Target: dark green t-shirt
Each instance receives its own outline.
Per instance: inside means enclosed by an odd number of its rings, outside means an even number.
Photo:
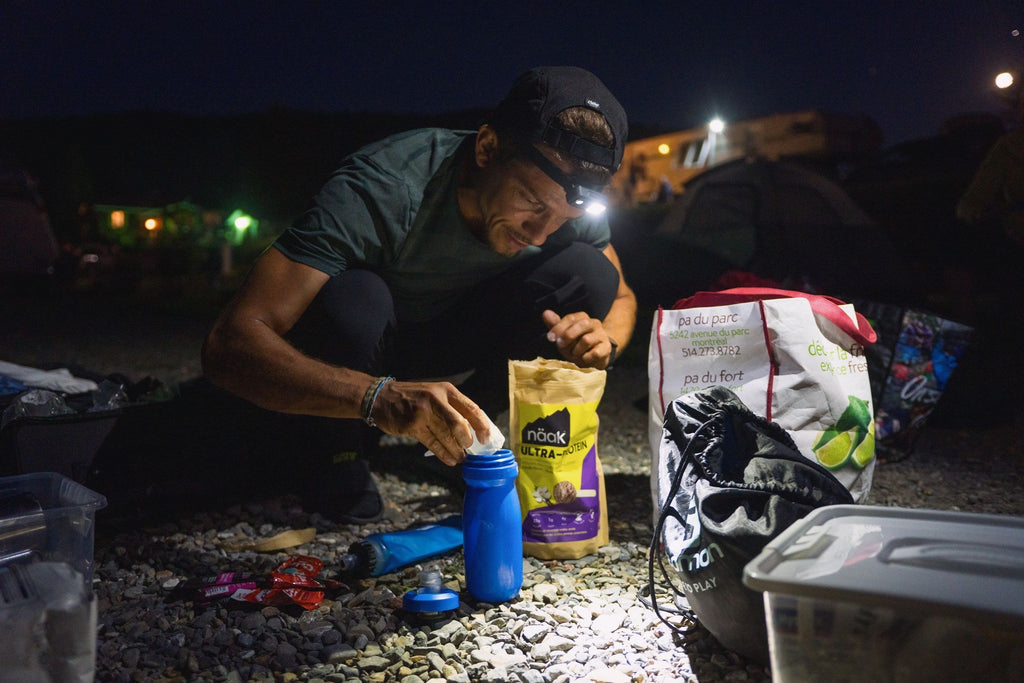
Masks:
[[[365,147],[345,159],[314,199],[314,205],[277,239],[274,246],[289,258],[333,276],[353,267],[376,271],[390,287],[399,320],[426,321],[445,311],[474,286],[504,271],[520,259],[539,251],[581,240],[602,250],[609,243],[610,233],[606,218],[583,218],[567,222],[547,240],[543,247],[528,247],[514,257],[500,255],[472,234],[458,208],[456,189],[462,155],[471,151],[475,132],[438,129],[424,129],[398,134]]]

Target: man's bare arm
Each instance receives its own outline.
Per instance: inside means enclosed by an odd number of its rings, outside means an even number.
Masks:
[[[291,260],[272,247],[259,259],[240,290],[216,322],[202,349],[203,373],[215,384],[264,408],[284,412],[347,418],[359,417],[360,399],[375,378],[364,373],[332,366],[304,355],[282,337],[293,326],[328,279],[325,273]]]
[[[328,278],[327,274],[290,260],[272,247],[257,262],[247,280],[215,324],[202,347],[203,372],[215,384],[262,407],[275,411],[341,418],[361,418],[362,399],[377,379],[365,373],[332,365],[306,356],[283,338],[308,307]],[[461,461],[472,439],[469,429],[486,434],[488,423],[482,411],[448,382],[389,382],[382,387],[373,405],[373,419],[384,432],[414,437],[450,465]]]

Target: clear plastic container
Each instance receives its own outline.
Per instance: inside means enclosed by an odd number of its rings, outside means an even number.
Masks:
[[[773,681],[842,681],[909,682],[939,680],[1017,680],[1024,669],[1024,517],[866,506],[840,505],[817,509],[775,538],[744,569],[744,585],[764,593]]]
[[[94,680],[96,642],[97,607],[92,585],[96,511],[106,505],[105,497],[57,473],[35,473],[25,475],[0,478],[0,633],[0,682],[63,681],[70,683],[90,683]]]
[[[81,574],[87,588],[92,586],[96,511],[106,506],[105,497],[60,474],[45,472],[0,478],[0,566],[31,563],[39,561],[64,562]]]

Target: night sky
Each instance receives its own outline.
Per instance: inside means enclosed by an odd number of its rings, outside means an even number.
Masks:
[[[1024,65],[1024,27],[1024,3],[1018,0],[807,2],[502,2],[259,2],[190,2],[6,0],[0,4],[0,118],[16,119],[144,110],[161,110],[200,114],[259,112],[275,106],[316,111],[377,111],[430,114],[493,107],[519,72],[540,64],[574,64],[593,70],[618,95],[633,123],[678,129],[701,125],[716,114],[728,121],[814,108],[871,116],[882,128],[886,144],[934,135],[945,118],[968,111],[1007,112],[991,84],[996,72]]]

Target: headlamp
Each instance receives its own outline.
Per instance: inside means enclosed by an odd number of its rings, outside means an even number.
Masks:
[[[565,186],[567,200],[570,205],[581,208],[591,215],[601,215],[606,209],[606,200],[603,194],[595,190],[579,185],[573,185],[569,186]]]
[[[606,209],[607,203],[603,194],[599,191],[582,185],[563,172],[531,144],[525,143],[520,146],[526,157],[565,190],[567,203],[571,206],[581,209],[591,215],[601,215]]]

